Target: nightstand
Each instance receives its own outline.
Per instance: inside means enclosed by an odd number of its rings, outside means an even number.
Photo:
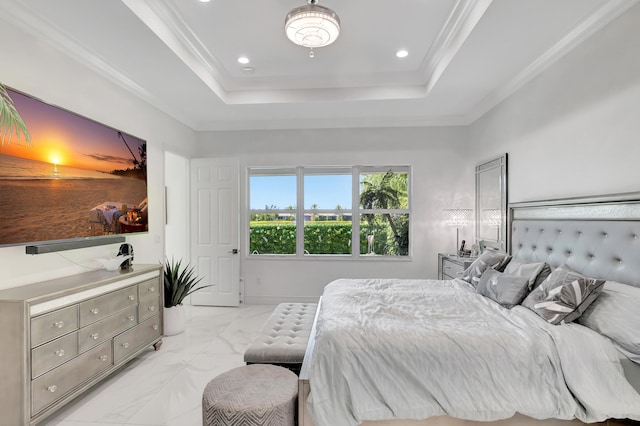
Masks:
[[[438,253],[438,279],[443,280],[448,280],[461,277],[460,273],[466,269],[476,258],[474,257],[460,257],[456,255],[450,254]]]

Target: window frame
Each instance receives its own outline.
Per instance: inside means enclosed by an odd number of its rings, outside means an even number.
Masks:
[[[306,165],[304,166],[284,166],[280,167],[260,166],[247,166],[246,171],[247,206],[245,210],[247,220],[244,225],[245,233],[245,257],[251,259],[315,260],[319,259],[338,260],[380,261],[412,261],[413,246],[412,227],[412,197],[413,178],[411,165],[402,165],[368,166],[358,165],[328,166]],[[352,221],[351,254],[305,254],[304,239],[304,215],[309,212],[322,213],[335,213],[336,209],[306,209],[304,205],[304,175],[331,174],[349,174],[344,171],[350,171],[352,184],[351,195],[351,208],[340,210],[346,214],[351,214]],[[255,175],[289,175],[295,169],[296,183],[296,206],[294,211],[296,223],[296,254],[251,254],[250,249],[250,229],[251,217],[255,214],[292,213],[290,209],[251,209],[251,177]],[[399,255],[366,255],[360,254],[360,219],[363,214],[386,214],[407,214],[409,218],[408,229],[409,237],[408,254],[403,256]],[[377,173],[385,173],[389,171],[407,174],[407,209],[362,209],[360,203],[360,174]]]

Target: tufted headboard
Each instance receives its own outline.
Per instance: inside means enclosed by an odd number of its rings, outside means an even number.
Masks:
[[[554,267],[565,263],[573,269],[589,277],[612,280],[640,287],[640,192],[606,196],[534,202],[512,203],[509,207],[510,233],[509,250],[513,257],[527,261],[536,262],[544,261]]]

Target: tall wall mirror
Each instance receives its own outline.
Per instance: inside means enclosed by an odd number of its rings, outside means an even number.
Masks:
[[[507,234],[508,230],[507,217],[507,153],[497,158],[482,163],[476,166],[476,239],[483,242],[485,246],[499,249],[506,250]]]

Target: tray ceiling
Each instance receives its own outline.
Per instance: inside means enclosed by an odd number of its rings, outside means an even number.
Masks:
[[[408,0],[393,2],[386,0],[319,0],[319,4],[332,8],[342,20],[342,31],[336,43],[316,50],[314,59],[309,57],[308,50],[289,42],[284,33],[284,19],[288,11],[305,3],[299,0],[213,0],[207,3],[196,0],[127,0],[117,1],[55,0],[4,0],[0,5],[1,18],[23,29],[196,130],[442,125],[465,125],[474,121],[581,42],[635,4],[637,0]],[[401,60],[394,54],[402,48],[410,54]],[[249,57],[249,64],[238,64],[239,56]]]

